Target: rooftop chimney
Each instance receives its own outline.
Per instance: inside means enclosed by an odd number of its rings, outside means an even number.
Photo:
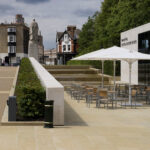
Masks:
[[[17,14],[16,17],[16,23],[19,24],[24,24],[24,19],[22,15],[23,14]]]
[[[67,31],[75,31],[76,30],[76,26],[72,25],[68,25],[70,26],[67,26]]]
[[[76,29],[76,26],[72,25],[68,25],[70,26],[67,26],[67,30],[70,34],[73,38],[74,37],[74,33]]]

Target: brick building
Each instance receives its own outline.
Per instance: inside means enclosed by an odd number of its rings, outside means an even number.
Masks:
[[[1,23],[0,26],[0,65],[3,61],[6,64],[13,64],[19,62],[20,62],[21,58],[23,57],[27,57],[28,55],[28,50],[29,34],[29,30],[28,26],[24,23],[24,18],[21,16],[23,15],[16,15],[16,22],[14,23]]]
[[[66,30],[63,32],[57,32],[56,37],[56,42],[57,58],[57,63],[60,64],[66,64],[67,61],[71,59],[77,54],[78,42],[80,30],[75,27],[77,26],[67,26],[67,30]]]

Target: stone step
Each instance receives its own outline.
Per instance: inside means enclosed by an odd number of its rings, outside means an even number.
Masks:
[[[62,81],[101,81],[102,80],[101,77],[94,77],[80,76],[81,77],[77,76],[69,76],[71,77],[65,76],[53,76],[57,79],[55,80]],[[104,81],[109,81],[109,79],[108,78],[104,78]]]
[[[77,84],[81,85],[84,84],[95,87],[101,86],[102,82],[101,84],[101,81],[60,81],[60,83],[64,86],[69,86],[74,83]],[[108,84],[108,81],[103,82],[106,84]]]
[[[97,71],[88,69],[69,69],[71,70],[67,69],[58,69],[60,70],[56,69],[48,69],[46,70],[52,74],[97,74]]]
[[[60,65],[56,66],[52,66],[48,65],[50,66],[44,66],[50,74],[52,74],[56,79],[57,80],[63,84],[64,85],[69,84],[74,82],[77,83],[87,83],[93,85],[97,84],[100,85],[101,85],[101,81],[102,81],[101,75],[97,74],[101,71],[99,70],[90,68],[90,66],[77,66],[79,65],[71,66]],[[107,84],[109,83],[109,77],[106,77],[105,75],[104,79],[104,83]]]
[[[101,76],[97,74],[51,74],[55,77],[69,77],[67,78],[71,77],[78,78],[78,77],[82,77],[95,78],[101,78]]]
[[[87,65],[83,66],[85,65],[81,66],[77,65],[78,66],[74,65],[45,65],[43,66],[47,69],[88,69],[91,67],[89,66],[85,66]]]

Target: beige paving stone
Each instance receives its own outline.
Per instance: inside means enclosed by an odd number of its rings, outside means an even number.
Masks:
[[[95,108],[95,104],[93,103],[90,108],[86,107],[85,101],[80,101],[80,103],[76,103],[78,102],[70,99],[70,96],[65,93],[65,126],[58,126],[52,129],[47,129],[40,126],[11,126],[13,127],[0,126],[0,150],[34,150],[150,150],[150,107],[146,107],[134,109],[102,109],[104,108],[99,109]]]
[[[11,134],[9,135],[5,135],[1,136],[0,134],[0,149],[3,150],[17,150],[17,135],[15,134]]]
[[[16,67],[0,67],[0,78],[3,77],[14,77],[16,73]]]
[[[20,150],[20,149],[23,150],[35,150],[36,148],[35,139],[37,138],[33,135],[35,134],[30,133],[32,134],[24,133],[25,134],[19,133],[21,134],[17,134],[17,149]]]
[[[10,91],[11,87],[12,87],[13,79],[14,78],[1,78],[0,81],[0,91]]]

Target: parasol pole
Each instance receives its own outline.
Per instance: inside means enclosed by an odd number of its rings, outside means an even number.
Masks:
[[[102,88],[104,88],[104,60],[102,60]]]
[[[116,89],[116,77],[115,79],[116,73],[116,60],[113,61],[114,73],[113,71],[114,75],[114,78],[113,76],[114,80],[114,97],[113,95],[115,101],[116,95],[115,93]]]
[[[129,63],[129,104],[133,103],[132,102],[131,91],[131,75],[132,63],[131,62],[127,62]]]

